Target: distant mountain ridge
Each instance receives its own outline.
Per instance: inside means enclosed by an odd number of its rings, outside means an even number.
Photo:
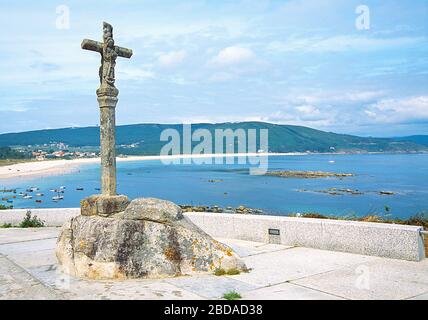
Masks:
[[[235,123],[226,123],[210,124],[206,123],[192,124],[192,130],[201,129],[208,129],[214,138],[214,129],[269,129],[269,152],[329,152],[333,151],[338,152],[428,152],[428,136],[417,136],[394,138],[381,138],[363,137],[322,131],[302,126],[282,125],[260,122],[239,122]],[[0,147],[13,146],[42,145],[57,142],[62,142],[72,147],[99,147],[99,127],[83,127],[81,128],[72,128],[54,129],[2,134],[0,136]],[[167,142],[160,141],[161,132],[167,128],[175,129],[182,133],[182,124],[134,124],[117,126],[117,144],[119,153],[134,155],[153,154],[159,154],[160,150]],[[200,142],[193,142],[194,146]]]

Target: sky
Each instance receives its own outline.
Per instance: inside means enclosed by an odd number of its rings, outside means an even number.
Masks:
[[[133,49],[135,55],[130,59],[118,58],[116,69],[116,85],[120,91],[117,115],[117,124],[260,121],[307,126],[322,130],[366,136],[397,136],[428,133],[428,0],[346,0],[235,0],[185,0],[57,1],[0,0],[0,133],[64,127],[93,126],[98,124],[99,112],[95,91],[99,84],[98,73],[100,58],[98,53],[82,50],[79,43],[85,38],[101,41],[103,20],[113,24],[116,45]]]

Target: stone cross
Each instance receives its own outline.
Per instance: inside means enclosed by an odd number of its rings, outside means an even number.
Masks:
[[[113,36],[113,27],[104,21],[103,26],[103,43],[86,39],[81,44],[82,49],[93,51],[97,52],[101,54],[101,66],[99,70],[100,86],[96,92],[100,109],[100,127],[101,181],[103,195],[112,196],[116,196],[116,159],[115,118],[115,108],[117,104],[119,91],[115,86],[115,73],[116,57],[130,58],[134,52],[130,49],[115,46]]]

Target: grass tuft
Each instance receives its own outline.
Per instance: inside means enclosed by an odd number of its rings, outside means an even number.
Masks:
[[[234,291],[230,291],[226,293],[223,296],[224,299],[229,300],[238,300],[242,298],[240,294]]]
[[[225,273],[228,275],[239,275],[241,273],[238,269],[234,268],[230,269]]]
[[[222,268],[218,268],[214,271],[214,275],[218,276],[222,276],[226,275],[226,271]]]

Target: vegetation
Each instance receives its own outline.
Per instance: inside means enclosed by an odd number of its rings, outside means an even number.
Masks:
[[[426,146],[428,146],[428,135],[413,135],[415,136],[402,137],[396,138],[397,140],[402,141],[407,141],[415,143]]]
[[[0,147],[0,160],[16,159],[17,160],[29,159],[31,157],[30,154],[23,152],[17,151],[11,148],[6,146],[7,147]]]
[[[0,228],[12,228],[13,227],[12,224],[8,223],[5,224],[1,225],[0,224]]]
[[[225,273],[228,275],[239,275],[241,273],[238,269],[234,268],[230,269]]]
[[[331,133],[300,126],[281,125],[259,122],[242,122],[238,123],[202,124],[193,124],[191,129],[208,129],[214,138],[215,129],[269,129],[269,152],[333,152],[405,152],[428,151],[428,146],[423,144],[424,136],[408,141],[404,138],[389,139],[383,138],[360,137],[349,135]],[[0,135],[0,146],[20,146],[49,144],[54,141],[62,142],[72,147],[84,147],[88,150],[99,150],[99,127],[86,127],[84,128],[69,128],[5,134]],[[182,125],[176,124],[136,124],[136,125],[117,126],[117,134],[118,154],[136,155],[151,154],[158,154],[166,142],[159,141],[160,135],[163,130],[170,128],[182,132]],[[235,138],[235,150],[238,150],[237,142]],[[194,146],[200,142],[193,142]],[[259,149],[259,144],[255,147]]]
[[[390,207],[385,206],[385,214],[377,214],[369,215],[362,217],[357,217],[353,215],[349,216],[344,216],[324,215],[317,213],[304,213],[298,215],[294,214],[290,216],[297,216],[305,218],[328,219],[337,220],[341,220],[360,221],[364,222],[385,223],[406,225],[421,226],[426,230],[428,230],[428,212],[421,212],[407,219],[391,218],[389,217]]]
[[[13,205],[9,205],[9,206],[1,204],[0,205],[0,210],[4,210],[13,209]]]
[[[44,221],[43,221],[36,216],[32,216],[31,212],[32,211],[28,210],[24,219],[19,225],[20,228],[37,228],[44,227]]]
[[[242,272],[241,271],[235,268],[232,268],[226,271],[226,270],[222,268],[218,268],[214,271],[214,275],[218,276],[231,275],[238,275]]]
[[[229,300],[238,300],[242,298],[240,294],[234,291],[230,291],[226,293],[223,296],[224,299]]]
[[[222,268],[218,268],[214,271],[214,275],[218,276],[222,276],[226,275],[226,270]]]

